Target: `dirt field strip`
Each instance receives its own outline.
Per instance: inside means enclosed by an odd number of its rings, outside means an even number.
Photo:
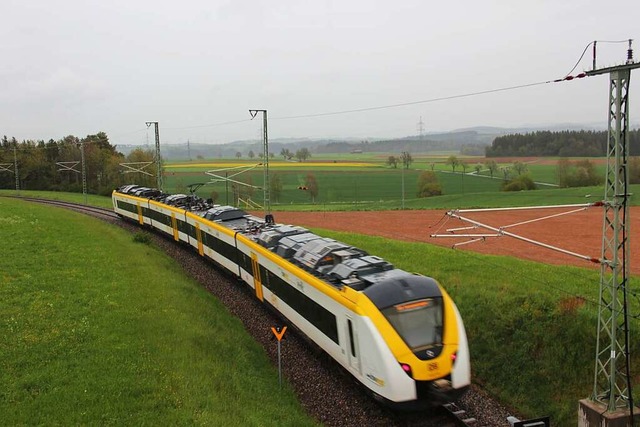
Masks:
[[[464,227],[470,225],[459,220],[445,217],[446,210],[409,210],[403,211],[353,212],[275,212],[276,222],[384,237],[398,240],[427,243],[451,248],[454,243],[470,240],[466,238],[431,238],[430,234],[443,233],[449,228]],[[599,258],[601,253],[601,239],[603,227],[603,215],[602,208],[594,207],[577,213],[515,227],[508,230],[525,237],[583,255]],[[557,265],[570,265],[598,269],[599,265],[506,236],[495,238],[489,238],[484,241],[461,246],[457,250],[471,251],[488,254],[511,256],[534,261]],[[561,212],[566,210],[545,209],[544,211],[511,211],[470,213],[465,216],[494,227],[499,227]],[[633,275],[640,275],[640,207],[631,207],[630,212],[630,270]],[[487,230],[476,230],[481,233]]]

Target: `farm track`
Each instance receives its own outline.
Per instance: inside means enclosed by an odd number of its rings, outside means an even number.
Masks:
[[[440,407],[428,412],[406,413],[397,413],[384,408],[363,392],[362,388],[334,361],[295,331],[291,331],[284,338],[282,348],[283,375],[294,390],[301,404],[311,416],[326,426],[370,425],[375,426],[437,427],[456,427],[468,425],[476,427],[492,427],[509,426],[506,417],[511,413],[475,386],[455,405],[449,408]],[[179,263],[187,275],[195,280],[223,303],[232,315],[240,319],[248,333],[263,346],[274,366],[277,365],[277,347],[270,327],[282,323],[280,318],[260,304],[236,278],[220,269],[214,268],[212,264],[185,246],[176,244],[173,240],[152,232],[153,243]],[[133,233],[141,231],[140,227],[121,219],[113,211],[73,203],[30,198],[20,198],[28,201],[61,207],[77,211],[117,225]],[[471,420],[466,425],[464,419]]]

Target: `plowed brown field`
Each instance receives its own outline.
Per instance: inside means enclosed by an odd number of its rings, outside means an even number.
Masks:
[[[467,222],[445,216],[446,211],[432,210],[413,210],[407,211],[349,212],[275,212],[276,222],[385,237],[405,241],[420,242],[449,247],[458,242],[468,241],[470,238],[433,238],[432,234],[445,234],[447,229],[469,226]],[[592,207],[579,212],[503,229],[506,231],[587,257],[599,258],[601,254],[603,223],[603,208]],[[558,265],[573,265],[591,268],[599,268],[599,264],[506,236],[488,238],[482,241],[459,246],[457,250],[467,250],[490,254],[511,256],[529,260]],[[498,211],[460,214],[466,218],[497,228],[519,223],[533,219],[554,215],[570,209],[554,209]],[[640,207],[632,207],[630,211],[630,270],[633,275],[640,275],[640,241],[638,231],[640,227]],[[466,232],[488,234],[492,232],[485,229],[475,229]]]

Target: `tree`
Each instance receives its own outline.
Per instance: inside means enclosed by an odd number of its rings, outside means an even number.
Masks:
[[[631,184],[640,184],[640,157],[631,157],[629,163],[629,179]]]
[[[249,150],[248,155],[249,158],[252,159],[255,157],[255,154],[253,150]]]
[[[566,159],[560,159],[558,162],[556,172],[559,184],[562,187],[575,187],[599,185],[603,182],[603,176],[598,173],[593,163],[588,160],[583,160],[575,162],[572,162]]]
[[[498,169],[498,167],[497,163],[493,160],[490,160],[485,162],[485,165],[488,169],[490,173],[491,178],[493,178],[494,174]]]
[[[518,175],[522,175],[528,169],[526,164],[522,162],[517,161],[513,163],[513,168],[517,173]]]
[[[524,175],[519,175],[508,181],[504,181],[502,184],[502,191],[516,191],[535,190],[536,186],[534,182],[528,174],[522,174]]]
[[[466,170],[467,170],[469,166],[468,163],[464,162],[460,162],[460,166],[461,166],[463,170],[463,174],[466,174]]]
[[[558,160],[556,167],[556,177],[561,188],[562,187],[568,187],[568,184],[571,167],[571,161],[566,158],[562,158]]]
[[[486,148],[485,153],[487,157],[506,157],[545,156],[574,157],[597,157],[606,155],[607,145],[607,132],[603,131],[562,131],[558,132],[540,131],[524,134],[515,134],[496,137],[490,147]],[[629,149],[632,156],[640,154],[640,130],[629,130]]]
[[[154,161],[155,152],[150,149],[136,148],[127,155],[125,159],[126,163],[141,163],[146,162],[150,163]],[[156,177],[140,173],[136,173],[134,177],[136,184],[152,187],[156,186]],[[141,169],[146,172],[155,173],[155,169],[150,166],[142,168],[142,164],[138,169]]]
[[[436,173],[432,171],[423,171],[418,178],[417,188],[418,187],[417,197],[422,198],[439,195],[443,194],[442,193],[442,189],[437,177]]]
[[[283,148],[282,147],[280,154],[281,155],[282,155],[285,160],[290,160],[293,156],[289,149]]]
[[[452,167],[452,171],[455,172],[456,167],[461,163],[455,155],[452,155],[447,158],[446,163]]]
[[[401,154],[400,159],[405,169],[408,169],[410,165],[413,161],[413,159],[410,153],[405,151],[404,150]]]
[[[502,172],[503,172],[504,180],[507,181],[510,172],[510,168],[507,166],[501,168]]]
[[[238,150],[235,154],[236,158],[240,159],[242,157],[242,153],[239,151]]]
[[[295,157],[301,162],[305,161],[306,160],[311,157],[311,154],[307,147],[301,149],[296,151]]]
[[[475,170],[477,175],[479,175],[481,171],[483,166],[482,165],[481,163],[477,163],[474,167]]]
[[[308,191],[310,195],[312,203],[315,203],[315,201],[319,191],[318,184],[315,175],[311,173],[308,173],[305,177],[305,183],[306,191]]]
[[[397,168],[398,162],[399,159],[395,156],[394,157],[393,155],[388,157],[386,164],[393,167],[393,168]]]
[[[276,203],[279,203],[281,192],[282,194],[283,186],[281,175],[277,173],[273,173],[275,174],[271,174],[269,182],[270,190],[270,194],[273,199]]]
[[[57,162],[80,162],[82,157],[81,152],[81,142],[84,148],[87,191],[94,194],[108,195],[115,188],[123,184],[124,179],[119,166],[124,160],[124,156],[111,145],[107,136],[103,131],[93,135],[89,135],[81,140],[77,137],[70,135],[58,140],[29,140],[19,143],[14,137],[9,140],[6,136],[1,139],[0,162],[13,164],[13,147],[17,148],[19,181],[22,188],[33,189],[81,192],[83,188],[82,183],[82,176],[79,172],[82,165],[78,164],[73,168],[78,172],[58,170],[63,169],[56,165]],[[5,174],[0,174],[0,187],[14,187],[16,178]]]

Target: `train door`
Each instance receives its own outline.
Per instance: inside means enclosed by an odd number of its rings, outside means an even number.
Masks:
[[[195,227],[196,231],[197,245],[199,255],[203,256],[204,254],[203,244],[202,237],[202,231],[201,231],[199,223],[196,222]]]
[[[174,239],[175,241],[179,241],[179,237],[177,223],[177,219],[175,213],[171,213],[171,221],[173,232]]]
[[[140,225],[144,225],[144,221],[142,211],[142,207],[138,201],[137,206],[138,220]]]
[[[263,295],[262,284],[260,275],[260,271],[258,259],[258,255],[252,252],[251,254],[252,272],[254,284],[255,291],[257,298],[261,301],[263,301]]]
[[[347,316],[347,342],[348,348],[347,348],[349,363],[350,367],[356,371],[360,373],[361,372],[360,363],[360,358],[358,342],[357,335],[356,325],[350,316]]]

